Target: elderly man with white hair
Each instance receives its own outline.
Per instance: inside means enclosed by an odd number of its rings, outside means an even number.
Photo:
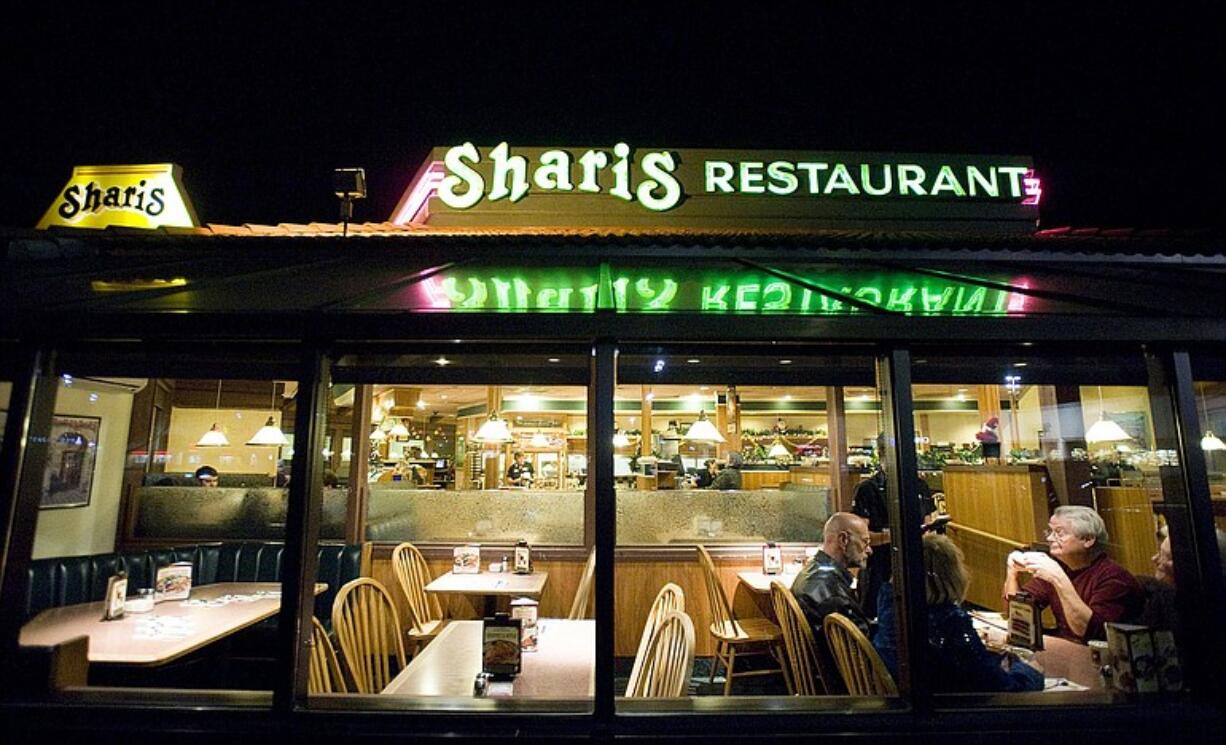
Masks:
[[[1140,612],[1145,598],[1139,583],[1129,572],[1106,556],[1107,530],[1101,517],[1091,508],[1080,506],[1064,506],[1056,509],[1050,519],[1046,536],[1051,553],[1013,551],[1007,559],[1007,574],[1003,592],[1005,599],[1019,591],[1019,574],[1028,572],[1032,577],[1021,589],[1032,596],[1040,608],[1050,607],[1056,619],[1060,636],[1079,642],[1105,638],[1104,623],[1133,620]]]

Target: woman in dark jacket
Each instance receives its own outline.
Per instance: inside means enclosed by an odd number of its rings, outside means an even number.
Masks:
[[[928,608],[927,667],[934,692],[998,692],[1041,691],[1044,685],[1044,677],[1041,671],[1021,660],[1003,658],[987,650],[976,633],[970,615],[960,607],[965,597],[968,578],[960,549],[946,536],[929,533],[922,538]],[[897,675],[897,635],[891,585],[886,582],[879,597],[878,608],[880,613],[878,627],[873,643],[892,672]]]

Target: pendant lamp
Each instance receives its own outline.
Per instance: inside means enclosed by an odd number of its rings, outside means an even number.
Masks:
[[[246,444],[250,446],[274,446],[281,447],[289,445],[289,441],[281,429],[275,422],[275,416],[270,413],[265,425],[259,429],[256,433]],[[275,410],[276,381],[272,383],[272,398],[270,402],[270,412]]]
[[[682,438],[689,441],[722,443],[726,440],[719,432],[715,426],[706,418],[705,410],[700,410],[699,418],[688,430]]]
[[[790,456],[790,452],[783,443],[782,439],[777,437],[766,455],[770,458],[778,458]]]
[[[491,413],[489,417],[480,427],[471,439],[476,442],[483,443],[504,443],[513,441],[513,437],[505,420],[499,418],[496,411]]]
[[[1102,399],[1101,386],[1097,386],[1100,406],[1100,417],[1087,431],[1085,435],[1087,442],[1116,442],[1130,440],[1131,436],[1117,423],[1105,416]]]
[[[369,439],[373,442],[383,442],[388,437],[381,428],[376,426],[370,434]]]
[[[1206,427],[1204,434],[1201,440],[1201,446],[1204,451],[1217,451],[1226,450],[1226,444],[1218,437],[1213,432],[1209,425],[1209,419],[1205,397],[1203,387],[1200,392]]]
[[[402,419],[397,418],[394,424],[388,434],[393,437],[408,437],[410,434]]]
[[[228,447],[230,444],[224,433],[214,421],[211,427],[200,439],[196,444],[196,447]],[[220,401],[222,382],[219,378],[215,409],[215,418],[220,414]]]
[[[538,448],[545,448],[549,447],[550,443],[549,439],[541,432],[537,430],[532,437],[529,444],[531,447]]]
[[[618,429],[612,439],[612,443],[615,448],[622,448],[630,445],[630,441],[627,435]]]

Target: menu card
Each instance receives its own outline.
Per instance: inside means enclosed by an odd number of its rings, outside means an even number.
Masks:
[[[1034,650],[1043,650],[1043,640],[1040,611],[1028,593],[1020,592],[1008,598],[1008,629],[1009,633],[1008,644]]]
[[[538,646],[539,629],[538,622],[539,602],[530,598],[517,598],[511,602],[511,618],[521,620],[521,635],[520,639],[521,649],[526,652],[536,651]]]
[[[762,570],[764,574],[770,575],[779,574],[782,570],[782,555],[781,548],[776,544],[772,542],[768,542],[763,548],[763,557]]]
[[[103,621],[116,620],[124,617],[128,579],[126,573],[120,573],[110,577],[105,597]]]
[[[1117,690],[1133,693],[1145,693],[1158,691],[1160,687],[1155,660],[1154,640],[1149,628],[1145,626],[1108,622],[1105,626],[1108,644],[1113,662],[1114,672],[1112,683]]]
[[[500,613],[494,617],[484,619],[482,637],[482,671],[496,678],[512,678],[520,672],[522,659],[521,640],[521,621]]]
[[[481,570],[480,567],[480,546],[473,544],[458,546],[453,549],[453,567],[452,572],[455,574],[479,574]]]
[[[514,573],[519,574],[527,574],[531,573],[531,562],[530,547],[526,541],[521,540],[516,545],[514,551]]]
[[[155,593],[155,602],[189,598],[192,585],[192,565],[188,562],[179,562],[158,568],[154,585]]]

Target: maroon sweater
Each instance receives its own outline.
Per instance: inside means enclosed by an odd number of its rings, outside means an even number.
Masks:
[[[1044,580],[1033,578],[1022,589],[1031,594],[1041,608],[1050,606],[1057,621],[1059,636],[1078,642],[1105,638],[1104,623],[1135,619],[1141,612],[1144,602],[1144,594],[1137,581],[1127,570],[1101,554],[1082,570],[1072,570],[1060,562],[1077,594],[1090,607],[1092,614],[1083,637],[1076,634],[1068,627],[1061,600],[1053,585]]]

